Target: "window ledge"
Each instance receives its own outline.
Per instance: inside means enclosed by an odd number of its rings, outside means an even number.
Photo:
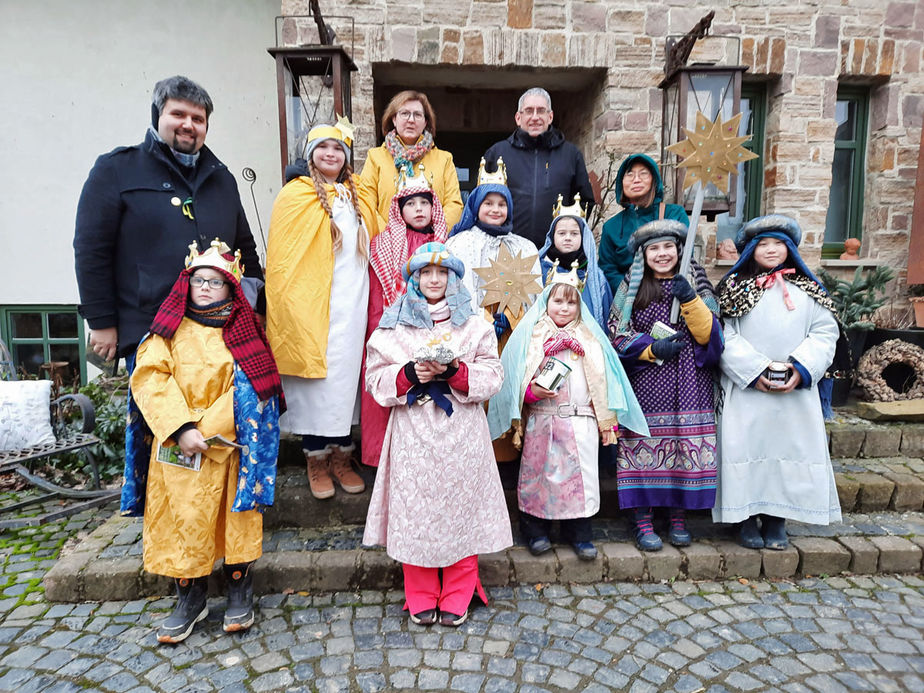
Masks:
[[[822,267],[843,268],[870,267],[880,266],[886,264],[883,260],[870,258],[860,258],[856,260],[823,259],[819,262]]]

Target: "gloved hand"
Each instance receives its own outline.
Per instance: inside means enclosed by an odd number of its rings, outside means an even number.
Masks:
[[[505,331],[509,331],[511,328],[508,318],[503,312],[493,314],[494,321],[493,322],[497,337],[499,338],[503,335]]]
[[[683,335],[679,332],[671,336],[654,341],[651,346],[652,353],[656,358],[664,361],[669,360],[677,356],[686,344],[682,340]]]
[[[678,274],[672,278],[671,292],[678,300],[682,304],[693,300],[698,296],[686,278]]]

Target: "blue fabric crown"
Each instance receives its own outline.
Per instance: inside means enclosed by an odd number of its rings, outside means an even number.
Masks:
[[[471,304],[471,296],[461,281],[465,270],[463,262],[451,253],[443,243],[429,242],[419,247],[410,258],[402,270],[406,281],[406,291],[385,312],[379,324],[379,328],[392,329],[398,324],[428,329],[434,326],[430,313],[427,300],[420,291],[419,270],[429,265],[438,265],[450,269],[445,297],[451,316],[451,325],[461,326],[474,314]]]

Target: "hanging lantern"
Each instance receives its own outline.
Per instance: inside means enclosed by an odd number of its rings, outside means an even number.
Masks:
[[[276,61],[277,90],[280,136],[281,170],[284,179],[286,166],[304,157],[307,141],[307,135],[311,128],[320,123],[335,124],[342,116],[352,121],[351,84],[351,73],[359,70],[343,46],[331,43],[337,38],[318,13],[309,17],[299,16],[277,17],[277,41],[278,42],[278,20],[293,21],[310,18],[317,24],[322,43],[315,45],[289,46],[276,46],[267,49]],[[344,18],[352,23],[352,18]]]
[[[718,116],[727,121],[739,113],[740,106],[742,75],[747,68],[740,65],[686,63],[695,49],[699,51],[715,13],[710,12],[687,34],[681,37],[668,37],[666,49],[665,79],[658,85],[663,91],[662,110],[661,161],[666,201],[682,205],[689,213],[693,207],[693,188],[684,185],[685,170],[678,166],[678,157],[669,151],[670,147],[686,138],[685,130],[696,130],[697,112],[714,122]],[[727,212],[734,213],[736,199],[735,186],[726,186],[725,192],[710,182],[706,187],[702,212],[710,222],[719,213]],[[703,56],[707,60],[738,63],[740,50],[740,40],[735,37],[720,37],[713,55]]]

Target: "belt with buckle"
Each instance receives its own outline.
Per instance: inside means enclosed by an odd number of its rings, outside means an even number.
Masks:
[[[566,418],[576,416],[586,416],[595,417],[595,413],[592,405],[579,405],[570,403],[556,405],[531,405],[534,412],[555,415],[561,418]]]

